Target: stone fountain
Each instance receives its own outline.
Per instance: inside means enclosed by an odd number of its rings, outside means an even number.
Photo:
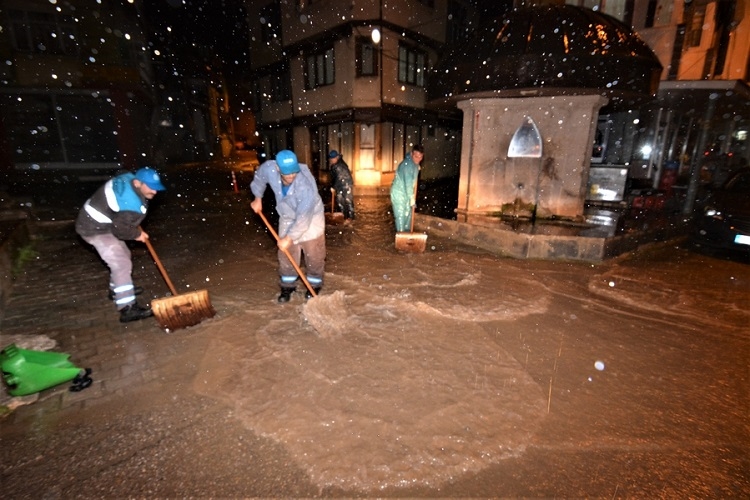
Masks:
[[[463,111],[462,154],[455,222],[419,214],[415,222],[417,229],[464,241],[501,254],[522,258],[601,260],[632,248],[642,235],[618,233],[617,225],[591,221],[585,212],[592,152],[600,111],[604,108],[621,110],[640,105],[655,93],[662,67],[650,48],[627,27],[614,18],[580,7],[565,5],[516,9],[502,18],[491,20],[478,30],[471,41],[439,61],[429,75],[428,92],[432,107]]]

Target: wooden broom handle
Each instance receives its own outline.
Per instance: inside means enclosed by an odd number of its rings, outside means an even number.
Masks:
[[[177,296],[178,294],[164,267],[161,262],[152,245],[149,239],[147,237],[144,242],[146,245],[152,257],[161,273],[171,292],[173,296]]]
[[[417,195],[418,179],[418,175],[415,180],[414,187],[414,197],[415,203],[412,207],[412,211],[410,221],[410,232],[413,233],[414,223],[415,213],[416,199]]]
[[[294,267],[299,276],[302,280],[310,293],[313,297],[318,297],[311,285],[302,272],[299,266],[292,257],[289,252],[286,248],[282,249],[282,250],[288,259]],[[278,243],[280,239],[277,233],[273,228],[261,210],[258,213],[262,219],[266,226],[273,236]]]

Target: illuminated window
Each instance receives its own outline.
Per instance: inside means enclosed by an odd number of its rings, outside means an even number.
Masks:
[[[705,18],[705,6],[696,6],[692,12],[685,39],[687,47],[696,47],[700,46]]]

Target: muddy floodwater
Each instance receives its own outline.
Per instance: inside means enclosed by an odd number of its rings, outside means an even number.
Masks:
[[[100,263],[60,226],[42,245],[39,259],[31,263],[1,324],[3,335],[47,335],[82,364],[95,364],[94,385],[71,404],[63,389],[46,391],[39,401],[17,408],[0,428],[3,488],[12,498],[122,496],[178,497],[337,496],[681,498],[748,497],[750,328],[750,265],[695,253],[677,243],[659,245],[603,263],[524,261],[502,258],[453,241],[428,238],[425,254],[397,253],[387,198],[358,197],[355,225],[327,227],[328,262],[321,296],[306,302],[302,283],[288,304],[277,304],[276,244],[249,209],[247,196],[177,189],[149,217],[148,233],[180,290],[208,289],[217,316],[188,329],[166,332],[145,321],[126,326],[113,321],[65,326],[65,314],[106,318],[112,307],[91,290],[107,281]],[[64,287],[71,299],[45,304],[34,327],[20,314],[34,287]],[[144,249],[134,248],[135,274],[147,297],[164,296],[166,288]],[[44,284],[67,266],[77,266],[66,284]]]

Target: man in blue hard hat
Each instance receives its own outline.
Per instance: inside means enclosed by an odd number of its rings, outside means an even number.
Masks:
[[[323,284],[326,254],[324,205],[318,191],[316,182],[307,165],[300,163],[293,151],[283,150],[276,155],[274,160],[269,160],[260,165],[254,174],[250,187],[254,199],[251,203],[252,210],[257,214],[263,210],[262,199],[266,189],[269,185],[275,195],[276,209],[279,216],[278,238],[278,255],[281,292],[277,301],[283,303],[288,302],[296,289],[298,276],[294,266],[285,255],[284,250],[288,251],[299,268],[302,252],[305,257],[305,276],[317,296]],[[307,290],[306,297],[311,298],[312,294]]]
[[[120,321],[124,323],[139,320],[153,315],[152,310],[137,303],[136,295],[142,292],[142,288],[134,286],[132,278],[132,266],[131,253],[124,241],[131,240],[145,242],[149,235],[139,227],[147,214],[148,203],[157,193],[166,189],[157,173],[153,168],[143,167],[133,173],[124,173],[109,180],[94,193],[84,204],[77,218],[75,228],[82,239],[94,247],[102,259],[110,269],[110,296],[120,314]]]

